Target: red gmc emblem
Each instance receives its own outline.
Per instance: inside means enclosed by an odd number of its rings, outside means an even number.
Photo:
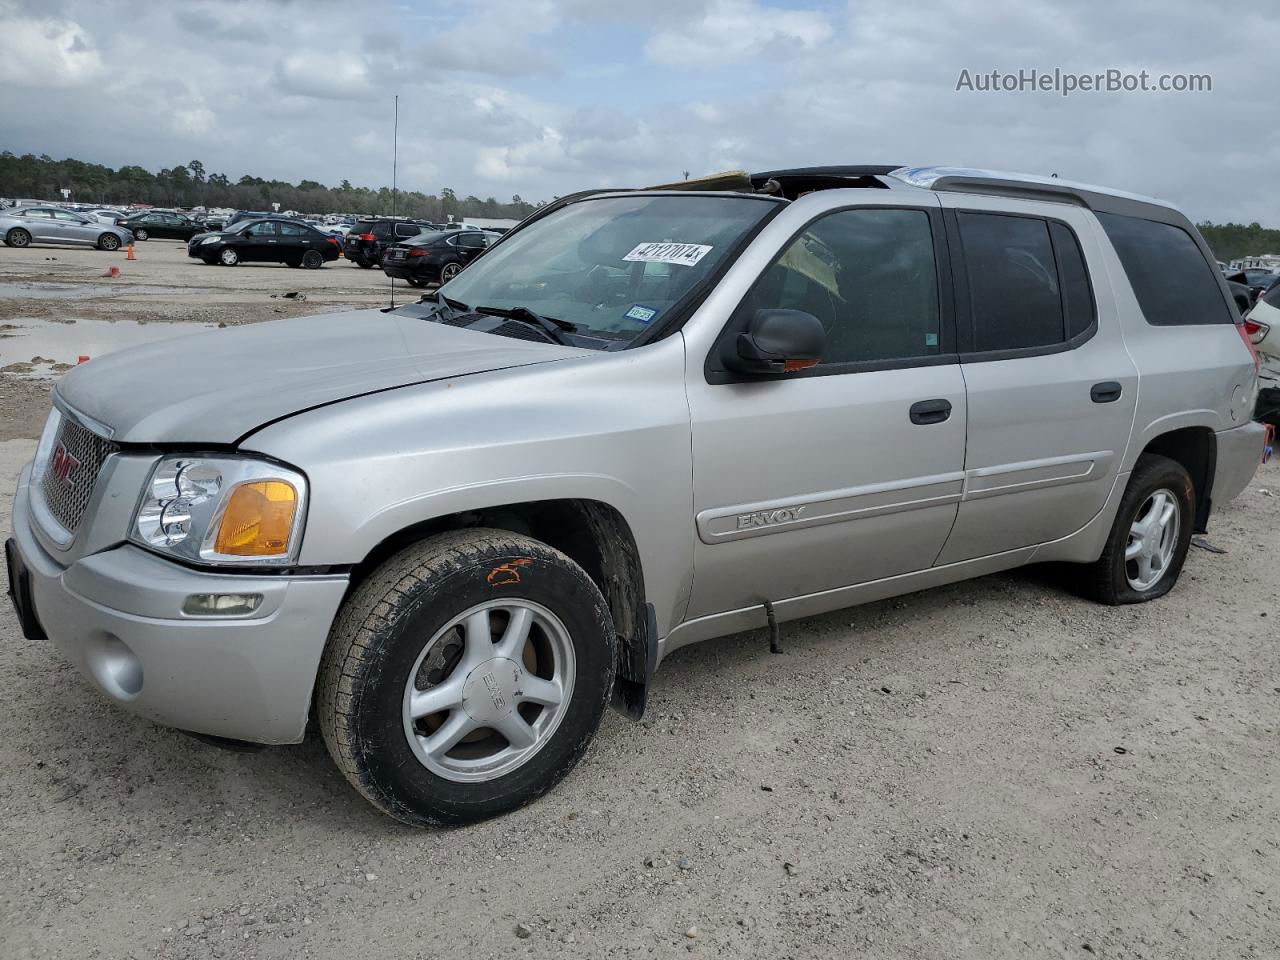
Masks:
[[[56,478],[69,486],[74,486],[73,474],[76,468],[80,465],[80,461],[69,452],[63,444],[59,443],[53,453],[50,464],[51,471]]]

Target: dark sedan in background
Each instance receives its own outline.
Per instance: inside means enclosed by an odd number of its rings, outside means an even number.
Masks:
[[[345,256],[355,264],[366,269],[379,265],[387,249],[400,242],[443,229],[440,225],[425,221],[406,220],[386,218],[376,218],[357,221],[347,233],[344,243]]]
[[[151,211],[132,215],[118,220],[116,224],[131,231],[137,241],[145,241],[151,239],[174,239],[186,241],[209,228],[201,223],[181,214],[164,211]]]
[[[436,283],[444,283],[451,279],[489,246],[492,240],[485,232],[478,230],[449,230],[425,234],[389,247],[382,261],[382,268],[387,276],[407,280],[411,285],[421,287]]]
[[[227,230],[195,236],[188,242],[188,255],[208,263],[234,266],[242,262],[283,263],[291,267],[318,268],[340,256],[337,239],[296,221],[281,218],[242,222]]]

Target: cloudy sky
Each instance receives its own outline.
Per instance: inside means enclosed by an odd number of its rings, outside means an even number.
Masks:
[[[1280,132],[1274,97],[1280,86],[1280,9],[1269,3],[1237,4],[1229,11],[1199,0],[995,0],[927,3],[791,0],[311,0],[301,2],[0,0],[0,148],[155,169],[200,159],[210,171],[379,186],[391,180],[392,94],[400,93],[400,184],[404,188],[535,199],[596,185],[638,185],[726,169],[845,163],[948,163],[1049,173],[1170,198],[1196,219],[1253,221],[1280,228]],[[959,75],[1020,70],[1212,75],[1212,93],[989,93],[955,90]]]

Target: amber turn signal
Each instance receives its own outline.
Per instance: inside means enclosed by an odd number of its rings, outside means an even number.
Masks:
[[[219,526],[214,549],[217,554],[233,556],[279,556],[287,553],[299,496],[292,484],[277,479],[242,483],[231,494]]]

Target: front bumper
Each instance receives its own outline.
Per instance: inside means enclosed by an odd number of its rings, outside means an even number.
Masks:
[[[299,742],[304,734],[314,682],[327,635],[347,588],[347,576],[264,576],[202,572],[175,564],[130,544],[118,545],[63,566],[38,542],[31,525],[28,466],[20,477],[13,510],[13,544],[26,576],[32,612],[41,630],[83,674],[111,699],[132,712],[162,724],[193,732],[269,744]],[[260,607],[248,617],[192,617],[181,612],[184,599],[191,593],[255,593],[264,596]]]

